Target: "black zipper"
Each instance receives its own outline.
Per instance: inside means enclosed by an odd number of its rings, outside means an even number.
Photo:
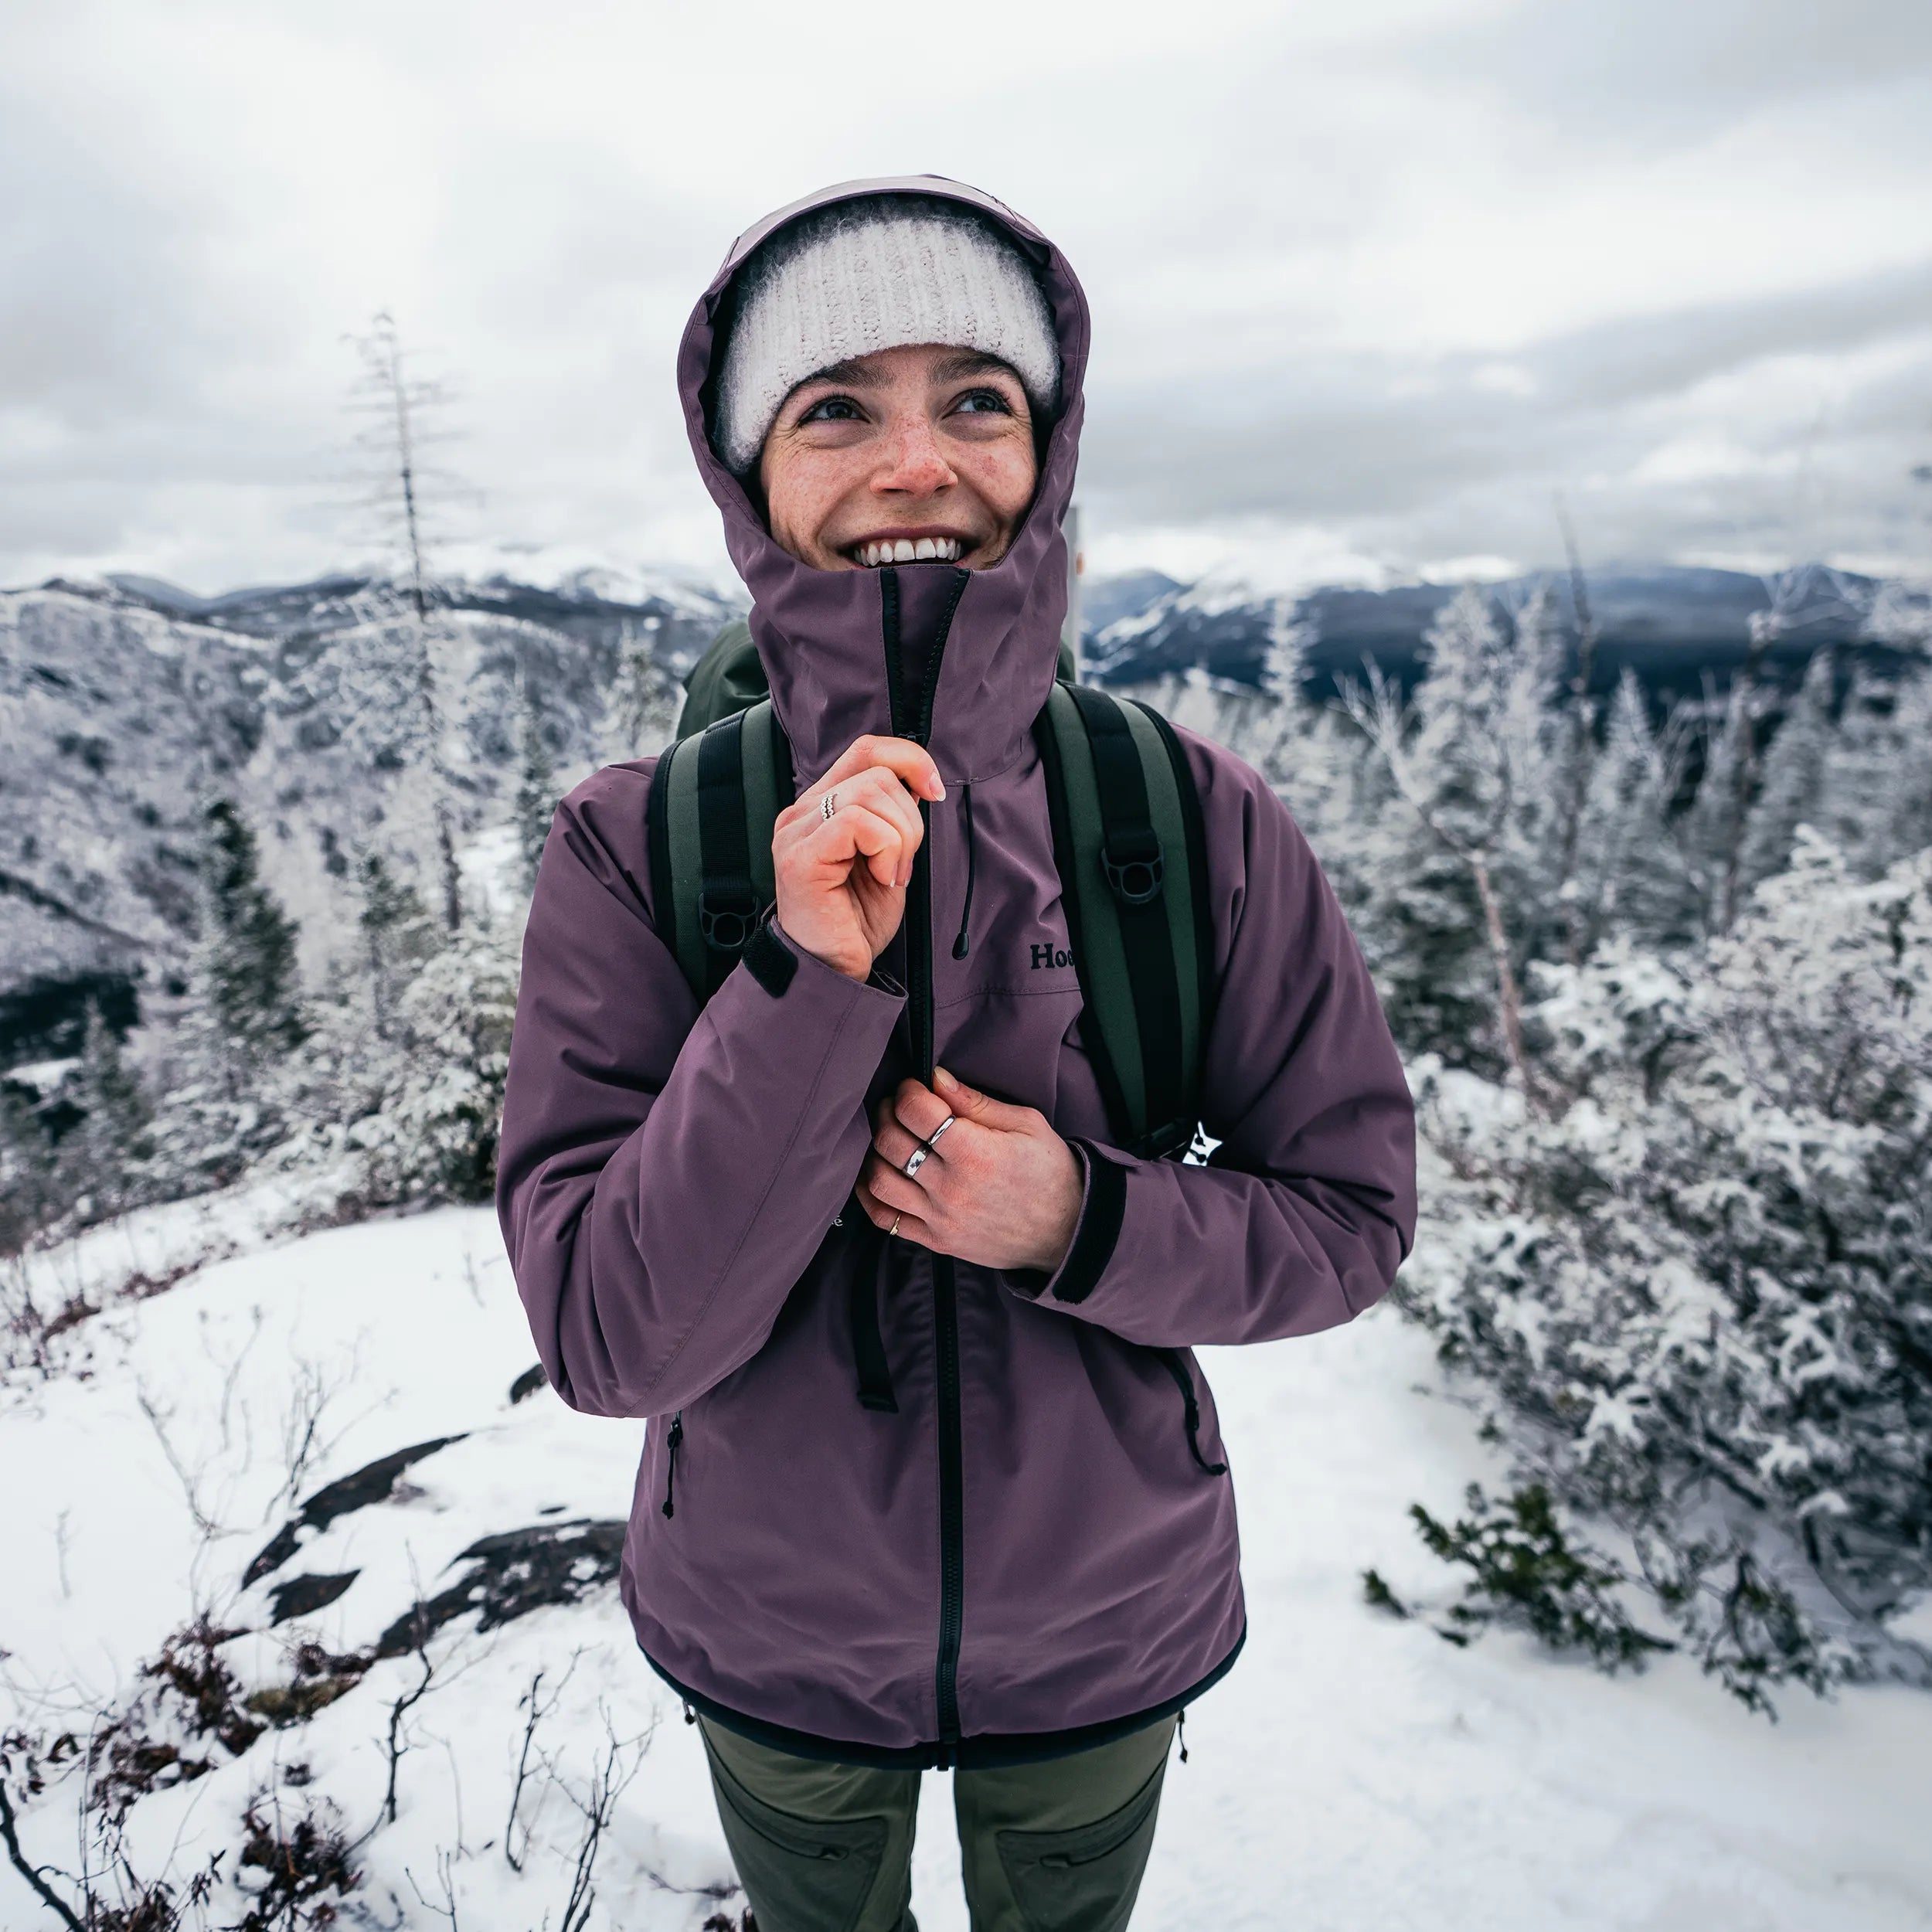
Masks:
[[[661,1506],[662,1515],[668,1519],[675,1515],[673,1491],[677,1454],[683,1435],[681,1409],[672,1415],[667,1437],[666,1488],[664,1500]]]
[[[1227,1464],[1223,1461],[1209,1461],[1201,1449],[1199,1435],[1201,1418],[1197,1395],[1185,1355],[1179,1348],[1163,1347],[1154,1350],[1181,1393],[1183,1400],[1183,1418],[1188,1446],[1193,1461],[1206,1474],[1218,1475],[1227,1473]]]
[[[956,1678],[963,1621],[963,1452],[956,1283],[952,1257],[937,1253],[932,1257],[940,1475],[940,1613],[935,1670],[936,1699],[940,1733],[939,1769],[948,1768],[960,1735]],[[909,886],[905,919],[906,972],[911,1043],[918,1078],[930,1086],[935,1066],[929,801],[919,801],[922,836]],[[930,735],[934,696],[951,622],[969,576],[960,570],[927,655],[915,719],[908,730],[902,692],[900,585],[896,569],[881,571],[882,617],[892,732],[924,746]]]

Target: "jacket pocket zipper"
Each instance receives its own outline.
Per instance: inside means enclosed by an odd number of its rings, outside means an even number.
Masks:
[[[1226,1475],[1228,1467],[1224,1461],[1208,1461],[1201,1450],[1199,1437],[1200,1413],[1197,1396],[1185,1355],[1179,1348],[1162,1348],[1155,1351],[1183,1396],[1185,1433],[1190,1454],[1199,1468],[1210,1475]]]
[[[668,1519],[675,1515],[674,1494],[675,1475],[678,1452],[684,1435],[681,1410],[673,1413],[667,1436],[666,1492],[661,1508],[662,1515]]]

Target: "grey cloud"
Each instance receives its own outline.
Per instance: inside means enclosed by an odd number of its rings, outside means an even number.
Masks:
[[[1526,106],[1561,118],[1566,130],[1636,147],[1662,133],[1700,134],[1740,114],[1796,104],[1852,90],[1887,88],[1932,73],[1932,10],[1919,0],[1626,0],[1579,5],[1573,0],[1535,0],[1475,22],[1443,29],[1390,51],[1393,59],[1415,73],[1488,84]]]
[[[1199,367],[1175,379],[1104,389],[1095,395],[1085,464],[1090,485],[1137,517],[1158,522],[1258,513],[1294,517],[1378,516],[1421,508],[1445,488],[1504,484],[1512,477],[1594,470],[1659,437],[1656,410],[1700,383],[1778,352],[1841,350],[1932,327],[1932,260],[1924,264],[1781,300],[1707,305],[1670,315],[1592,326],[1506,359],[1527,378],[1526,394],[1497,389],[1484,374],[1499,359],[1462,354],[1427,366],[1386,357],[1299,358],[1287,366],[1236,371]],[[1919,362],[1917,382],[1932,385],[1932,346]]]

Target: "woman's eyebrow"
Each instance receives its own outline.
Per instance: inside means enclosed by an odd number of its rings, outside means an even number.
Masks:
[[[930,372],[930,379],[941,383],[954,381],[971,376],[993,372],[1015,373],[1002,359],[984,353],[972,352],[951,357],[935,366]]]
[[[864,359],[850,359],[818,370],[798,386],[801,389],[811,384],[829,383],[844,387],[876,389],[884,386],[887,379],[876,367],[868,367]]]

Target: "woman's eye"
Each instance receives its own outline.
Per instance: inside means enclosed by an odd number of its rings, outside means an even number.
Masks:
[[[845,396],[833,396],[821,399],[805,410],[798,419],[801,424],[818,422],[846,421],[862,420],[862,413],[855,402]]]
[[[1013,413],[1010,404],[998,391],[988,389],[970,390],[957,400],[954,406],[955,412],[975,413],[991,413],[1010,415]]]

